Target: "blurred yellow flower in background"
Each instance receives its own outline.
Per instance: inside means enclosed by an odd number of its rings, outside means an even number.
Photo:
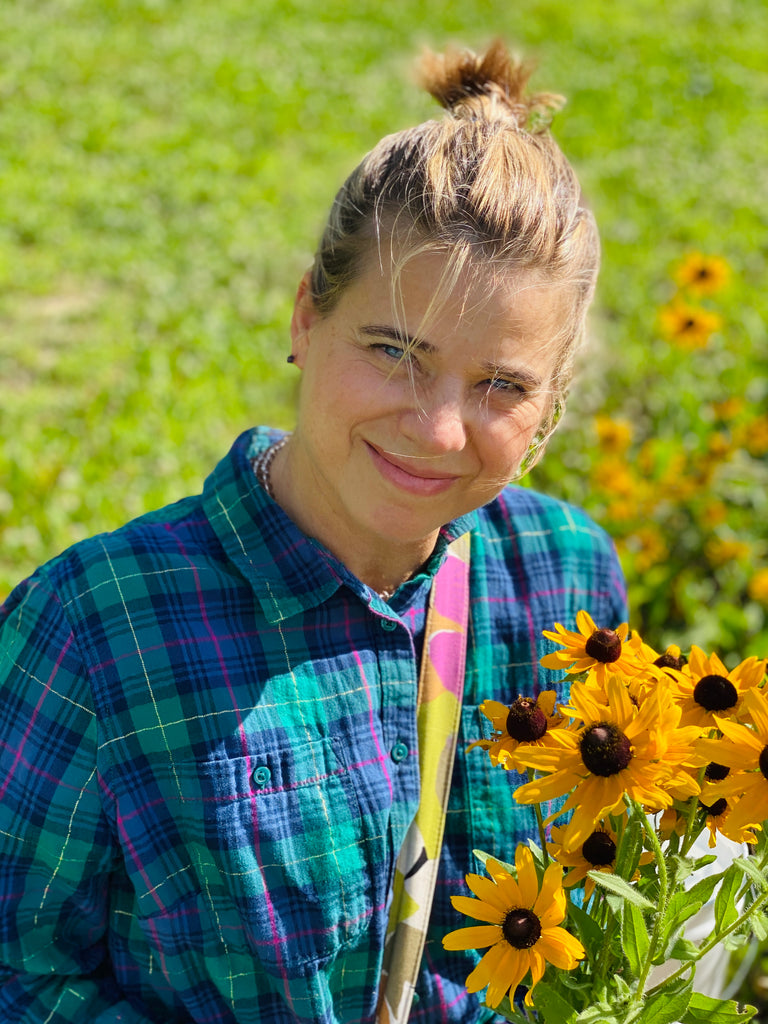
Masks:
[[[761,568],[753,574],[748,585],[748,594],[751,599],[768,607],[768,568]]]
[[[762,415],[756,417],[748,423],[742,425],[739,431],[739,441],[753,457],[759,458],[768,453],[768,415]]]
[[[723,320],[720,315],[700,307],[689,304],[679,299],[675,299],[668,305],[662,308],[659,313],[659,321],[662,334],[683,349],[693,349],[705,347],[713,333],[722,327]]]
[[[715,567],[727,565],[728,563],[747,560],[751,552],[750,544],[738,540],[713,537],[705,543],[705,554],[710,564]]]
[[[608,416],[596,416],[595,421],[595,428],[601,449],[606,452],[619,455],[624,453],[631,443],[633,435],[632,425],[626,420],[614,419]]]
[[[730,266],[722,257],[705,255],[698,251],[694,251],[687,255],[676,267],[673,276],[679,286],[694,295],[712,295],[723,289],[729,282],[731,274]]]

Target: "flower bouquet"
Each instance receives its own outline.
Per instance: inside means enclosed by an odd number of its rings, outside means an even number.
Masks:
[[[513,793],[518,803],[534,805],[541,840],[517,847],[513,864],[476,850],[486,872],[466,876],[471,895],[453,895],[454,908],[479,923],[450,932],[444,939],[445,948],[487,950],[466,981],[471,992],[487,989],[485,1003],[511,1022],[553,1024],[731,1024],[753,1020],[756,1009],[697,991],[696,969],[708,953],[768,938],[768,845],[762,823],[768,818],[768,692],[765,661],[751,657],[729,671],[718,657],[693,646],[687,659],[675,646],[660,654],[623,626],[599,629],[585,611],[577,614],[577,633],[558,625],[543,634],[562,647],[541,661],[572,679],[568,702],[558,704],[554,690],[514,700],[509,706],[488,700],[480,708],[493,725],[493,737],[476,742],[496,767],[528,776]],[[708,936],[697,943],[686,935],[686,925],[706,906],[713,916]],[[712,851],[723,836],[735,852],[722,866]],[[545,819],[541,805],[565,797],[559,811]]]

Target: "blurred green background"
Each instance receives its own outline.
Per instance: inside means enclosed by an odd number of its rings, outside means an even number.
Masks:
[[[296,374],[284,363],[292,298],[338,183],[381,135],[438,114],[412,81],[413,61],[422,48],[455,41],[481,47],[497,34],[539,62],[533,86],[564,93],[570,101],[553,125],[556,136],[577,167],[603,232],[604,267],[585,357],[564,424],[528,483],[584,505],[616,538],[630,583],[633,625],[654,645],[695,642],[734,664],[748,654],[768,654],[768,427],[767,256],[768,158],[768,8],[762,0],[643,0],[627,3],[573,0],[358,1],[256,0],[28,0],[0,5],[0,370],[2,381],[0,476],[0,597],[39,563],[79,539],[196,490],[239,432],[257,422],[291,426]],[[691,253],[726,262],[716,262],[695,273]]]

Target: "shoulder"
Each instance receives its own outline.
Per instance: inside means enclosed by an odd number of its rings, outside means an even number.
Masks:
[[[512,543],[522,551],[543,549],[613,553],[614,547],[609,535],[581,509],[568,503],[533,490],[510,484],[494,501],[478,510],[478,531],[492,541]]]
[[[200,550],[215,547],[215,536],[202,513],[200,497],[191,497],[144,515],[111,532],[102,533],[78,542],[45,563],[13,590],[0,610],[0,625],[22,605],[36,604],[41,609],[45,607],[49,616],[61,617],[70,624],[87,619],[97,609],[103,609],[112,604],[125,604],[138,590],[147,594],[147,580],[158,579],[197,558]]]
[[[582,510],[570,504],[532,490],[517,486],[509,486],[493,501],[478,511],[476,532],[473,536],[473,567],[479,561],[490,592],[508,590],[529,598],[538,597],[546,601],[546,616],[569,617],[580,607],[591,608],[600,617],[622,621],[626,616],[626,587],[614,544],[608,534]],[[567,612],[555,606],[556,602],[574,604]]]

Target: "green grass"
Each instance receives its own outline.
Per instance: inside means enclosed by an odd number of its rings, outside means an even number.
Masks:
[[[708,442],[716,397],[742,396],[751,416],[768,397],[766,254],[768,73],[763,69],[768,10],[761,0],[681,0],[616,4],[595,0],[447,5],[436,0],[342,3],[183,0],[29,0],[0,7],[0,367],[2,383],[0,474],[0,594],[71,542],[195,490],[238,432],[259,421],[291,426],[295,376],[284,363],[292,295],[339,181],[380,135],[434,115],[435,107],[410,81],[411,61],[423,45],[458,41],[480,46],[498,33],[540,61],[534,84],[569,96],[554,132],[577,166],[603,231],[604,265],[590,351],[562,433],[533,477],[535,485],[584,503],[612,529],[605,491],[595,493],[594,414],[601,410],[636,423],[636,450],[647,436],[692,452]],[[626,555],[638,625],[657,643],[676,637],[722,647],[731,658],[768,646],[766,607],[746,594],[752,572],[765,563],[765,459],[740,453],[708,485],[729,507],[726,525],[750,546],[742,566],[709,566],[697,516],[658,509],[660,528],[677,534],[665,563],[640,573],[632,560],[631,531]],[[670,266],[691,248],[724,255],[734,269],[734,284],[722,303],[728,329],[704,353],[680,354],[657,336],[656,309],[671,296]]]

